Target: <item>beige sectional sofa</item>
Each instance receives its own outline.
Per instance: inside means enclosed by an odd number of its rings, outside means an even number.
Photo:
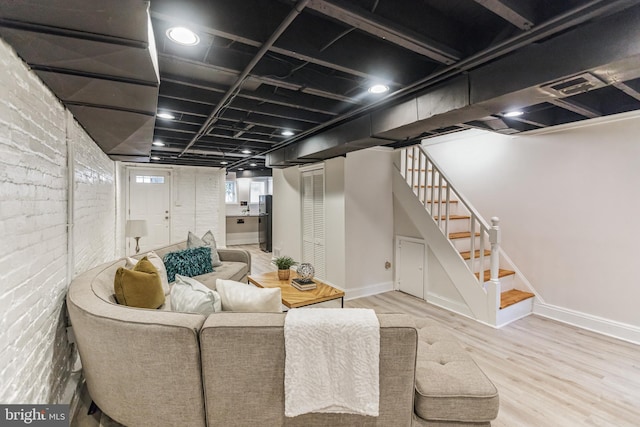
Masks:
[[[196,314],[134,308],[118,305],[113,296],[113,281],[116,269],[126,263],[122,259],[95,267],[74,279],[69,288],[67,303],[90,396],[104,413],[125,426],[380,426],[486,426],[497,415],[498,397],[496,389],[470,358],[443,329],[435,325],[415,322],[413,318],[399,314],[380,314],[380,416],[375,418],[349,414],[309,414],[291,418],[284,417],[284,321],[286,313],[215,313],[207,317]],[[218,250],[223,265],[208,275],[195,277],[214,289],[216,277],[246,281],[251,259],[246,251]],[[184,243],[155,251],[162,257],[167,252],[184,248]]]

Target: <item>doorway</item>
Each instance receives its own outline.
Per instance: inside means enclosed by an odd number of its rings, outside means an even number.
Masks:
[[[128,184],[129,182],[127,220],[147,220],[147,235],[140,239],[140,253],[156,248],[169,245],[171,240],[170,230],[171,218],[171,172],[167,170],[130,168],[128,174]],[[135,254],[135,240],[127,237],[126,248],[127,255]]]
[[[421,299],[425,299],[425,279],[426,275],[425,260],[425,242],[419,239],[397,236],[396,239],[396,289],[417,297]]]

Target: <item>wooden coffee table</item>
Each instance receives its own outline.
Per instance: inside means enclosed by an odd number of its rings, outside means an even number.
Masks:
[[[277,271],[273,271],[257,275],[253,275],[248,277],[249,282],[261,288],[269,288],[280,287],[282,302],[287,308],[297,308],[337,299],[341,299],[341,307],[344,307],[344,292],[326,284],[317,279],[313,279],[317,286],[314,290],[301,291],[293,287],[290,283],[292,279],[297,277],[297,273],[291,270],[290,280],[279,280]]]

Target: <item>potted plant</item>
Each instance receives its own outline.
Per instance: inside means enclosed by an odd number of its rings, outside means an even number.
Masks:
[[[281,256],[274,259],[273,262],[278,268],[278,276],[279,280],[288,280],[290,276],[290,268],[298,263],[288,256]]]

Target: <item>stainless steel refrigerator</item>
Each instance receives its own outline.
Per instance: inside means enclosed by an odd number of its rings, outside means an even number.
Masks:
[[[261,195],[259,198],[259,216],[258,220],[259,236],[259,240],[260,250],[267,252],[272,252],[272,195]]]

